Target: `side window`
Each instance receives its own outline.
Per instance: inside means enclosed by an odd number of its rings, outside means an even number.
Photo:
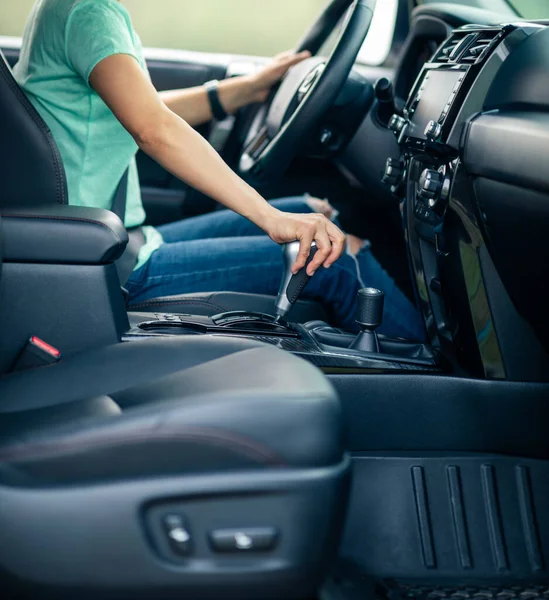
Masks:
[[[399,0],[378,0],[368,35],[359,55],[358,59],[361,63],[374,66],[382,65],[386,60],[390,53],[393,41],[397,19],[399,4]]]
[[[21,37],[25,24],[34,4],[34,0],[18,0],[15,2],[4,2],[0,10],[0,36],[5,37]]]
[[[122,0],[130,12],[136,29],[146,47],[152,47],[247,55],[270,56],[293,47],[327,4],[326,0]],[[359,57],[360,62],[373,65],[382,64],[388,55],[392,41],[399,0],[379,0],[369,36]],[[0,15],[0,36],[21,36],[28,16],[35,0],[19,0],[4,3]]]
[[[204,52],[267,56],[292,48],[324,6],[327,0],[124,0],[124,4],[128,8],[144,46],[179,49]]]

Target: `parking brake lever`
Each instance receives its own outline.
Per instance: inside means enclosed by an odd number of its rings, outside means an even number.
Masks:
[[[307,273],[306,270],[318,250],[316,243],[312,242],[310,253],[305,265],[296,275],[292,274],[291,269],[296,260],[299,253],[300,246],[300,242],[296,241],[291,243],[285,244],[282,249],[283,253],[284,268],[283,275],[276,303],[276,322],[281,321],[288,313],[299,297],[311,278]]]

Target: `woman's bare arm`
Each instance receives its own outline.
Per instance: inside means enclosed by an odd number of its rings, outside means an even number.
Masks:
[[[310,56],[309,52],[303,52],[297,55],[291,52],[286,52],[277,56],[263,68],[253,75],[237,77],[224,80],[219,83],[219,92],[220,100],[226,112],[232,114],[242,107],[253,103],[264,102],[272,86],[281,79],[290,68]],[[203,87],[194,87],[186,89],[174,90],[160,92],[160,96],[166,106],[193,127],[209,121],[213,118],[207,94]]]
[[[100,62],[94,69],[90,77],[90,84],[136,141],[139,147],[172,174],[236,212],[246,217],[263,229],[274,240],[280,243],[297,240],[301,241],[301,253],[294,267],[294,272],[303,267],[308,256],[312,240],[316,241],[319,250],[308,268],[310,275],[321,265],[331,266],[343,252],[345,239],[343,233],[330,221],[318,214],[296,215],[281,212],[272,207],[259,194],[232,171],[210,145],[186,122],[167,107],[136,60],[128,55],[113,55]]]

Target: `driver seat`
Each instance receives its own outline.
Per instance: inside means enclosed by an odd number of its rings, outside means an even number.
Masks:
[[[14,206],[56,204],[70,204],[65,173],[61,158],[50,130],[18,85],[4,56],[0,51],[0,138],[2,145],[0,168],[3,192],[2,206]],[[141,312],[185,313],[209,316],[228,311],[239,310],[273,314],[276,299],[270,296],[230,292],[210,292],[197,294],[186,294],[155,299],[131,305],[131,309]],[[297,322],[327,319],[326,311],[320,304],[312,301],[297,301],[292,313],[292,319]],[[39,181],[40,195],[36,196],[36,185]]]

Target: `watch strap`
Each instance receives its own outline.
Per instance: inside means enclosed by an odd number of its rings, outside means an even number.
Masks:
[[[219,84],[219,80],[213,80],[204,84],[208,97],[213,116],[215,120],[220,121],[224,120],[228,117],[228,113],[224,109],[219,97],[219,91],[218,93]]]

